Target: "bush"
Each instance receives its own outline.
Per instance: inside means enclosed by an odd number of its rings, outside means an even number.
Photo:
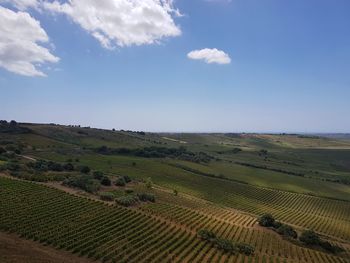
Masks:
[[[229,240],[224,239],[220,239],[216,238],[214,242],[214,243],[217,247],[218,248],[224,250],[224,252],[236,253],[236,248],[233,243]]]
[[[148,179],[147,177],[146,183],[145,183],[147,188],[150,189],[153,187],[153,183],[150,177]]]
[[[104,175],[103,172],[99,171],[94,171],[93,173],[93,177],[98,180],[101,180],[102,179]]]
[[[292,227],[288,225],[282,224],[281,226],[277,228],[277,233],[279,233],[279,234],[284,236],[289,237],[296,239],[297,237],[297,233]]]
[[[125,193],[128,194],[130,194],[134,192],[134,190],[132,189],[125,189]]]
[[[299,239],[302,242],[308,245],[319,245],[320,243],[320,239],[318,235],[313,231],[311,230],[305,230],[307,231],[303,231]]]
[[[122,177],[120,177],[116,179],[115,184],[117,186],[125,186],[126,184],[125,179]]]
[[[110,186],[111,185],[111,181],[107,176],[103,176],[103,177],[100,181],[102,185],[106,186]]]
[[[274,217],[270,214],[265,214],[263,215],[258,219],[259,225],[266,227],[273,227],[275,222],[275,221]]]
[[[282,223],[278,221],[275,221],[273,225],[274,228],[277,229],[282,226]]]
[[[92,177],[93,176],[85,175],[80,175],[78,176],[72,176],[68,178],[63,181],[63,185],[65,185],[71,187],[76,187],[84,190],[88,192],[93,193],[97,192],[100,188],[100,182]]]
[[[137,195],[140,201],[145,202],[149,201],[151,202],[155,202],[155,196],[152,194],[146,193],[142,193]]]
[[[211,231],[204,229],[202,229],[198,231],[197,234],[201,239],[209,241],[212,240],[216,239],[216,235]]]
[[[69,171],[73,171],[74,169],[74,168],[73,164],[69,163],[66,163],[63,167],[64,170]]]
[[[132,181],[130,177],[128,175],[124,175],[121,177],[123,177],[125,182],[128,183],[130,183]]]
[[[90,173],[90,168],[87,166],[81,166],[80,168],[80,172],[86,174]]]
[[[255,249],[254,248],[254,247],[248,244],[242,243],[237,243],[236,246],[238,250],[239,253],[242,253],[248,256],[254,254]]]
[[[128,207],[129,206],[135,205],[138,201],[139,200],[137,196],[132,195],[128,195],[126,196],[122,196],[115,199],[116,202],[120,205]]]
[[[0,154],[2,154],[6,152],[6,150],[2,147],[0,147]]]
[[[113,201],[114,199],[114,195],[112,193],[108,192],[103,192],[98,195],[100,195],[100,199],[106,201]]]

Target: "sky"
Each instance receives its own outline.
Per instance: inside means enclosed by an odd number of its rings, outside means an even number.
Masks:
[[[119,0],[0,0],[0,119],[13,120],[25,122],[71,124],[111,129],[137,130],[163,132],[350,132],[350,1],[342,0]]]

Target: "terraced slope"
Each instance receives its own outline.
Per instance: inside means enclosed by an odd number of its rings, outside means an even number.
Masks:
[[[322,263],[335,262],[349,262],[346,258],[332,255],[294,245],[290,242],[284,241],[276,234],[256,227],[248,215],[230,214],[227,210],[219,208],[213,209],[215,215],[201,211],[173,204],[161,203],[152,204],[136,210],[107,205],[99,202],[71,195],[61,191],[38,184],[4,178],[0,178],[0,230],[14,232],[26,238],[35,240],[62,249],[104,261],[113,262],[262,262],[318,262]],[[249,243],[255,246],[256,252],[254,256],[234,255],[228,255],[197,238],[195,233],[198,228],[209,228],[214,230],[219,236]],[[208,205],[205,209],[211,209]]]

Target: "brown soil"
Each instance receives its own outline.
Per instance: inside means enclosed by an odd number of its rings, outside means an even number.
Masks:
[[[17,235],[0,232],[0,262],[3,263],[90,263],[95,262],[86,258],[80,257],[77,256],[65,251],[57,250],[51,247],[43,245],[37,242],[20,238]]]

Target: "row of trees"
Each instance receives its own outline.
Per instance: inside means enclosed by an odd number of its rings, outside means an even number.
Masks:
[[[120,205],[128,207],[137,204],[139,201],[144,202],[155,202],[156,200],[155,195],[148,193],[140,193],[138,194],[131,194],[115,198],[116,203]]]
[[[329,252],[334,253],[338,253],[343,251],[343,249],[336,245],[334,245],[327,241],[321,239],[318,234],[311,230],[304,230],[299,237],[299,241],[308,246],[320,247]],[[275,220],[275,218],[270,214],[265,214],[258,218],[259,225],[264,227],[268,227],[274,229],[278,233],[283,236],[289,238],[297,239],[298,235],[296,231],[291,226],[287,225]]]
[[[254,254],[254,250],[256,250],[251,245],[243,243],[239,243],[239,242],[235,243],[230,240],[219,238],[211,231],[204,229],[202,229],[197,232],[198,237],[206,241],[211,243],[219,249],[220,249],[227,253],[234,254],[238,253],[242,253],[246,255],[250,255]]]
[[[129,148],[110,148],[106,146],[102,146],[98,148],[95,151],[101,154],[112,155],[129,155],[147,158],[174,158],[200,163],[198,162],[203,162],[208,163],[213,157],[203,152],[196,152],[196,153],[189,151],[184,147],[174,148],[163,147],[159,147],[153,146],[133,149]]]

